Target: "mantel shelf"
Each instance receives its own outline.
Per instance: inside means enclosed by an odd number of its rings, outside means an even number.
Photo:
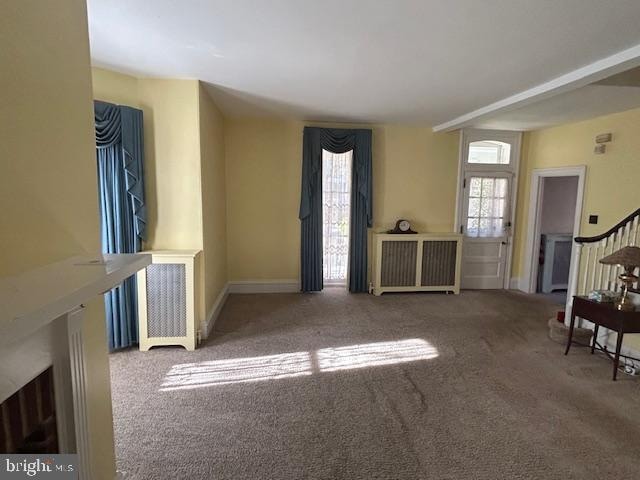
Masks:
[[[152,256],[143,254],[108,254],[92,257],[73,257],[60,262],[35,269],[13,277],[0,278],[0,345],[10,344],[36,331],[55,319],[97,296],[101,295],[119,284],[124,280],[150,264]]]

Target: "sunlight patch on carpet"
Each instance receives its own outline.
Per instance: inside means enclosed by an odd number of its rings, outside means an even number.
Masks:
[[[326,348],[317,351],[318,367],[321,372],[330,372],[344,370],[396,364],[430,359],[438,356],[438,350],[423,339],[407,339],[409,340],[373,343],[334,348]]]
[[[389,365],[432,359],[438,356],[438,350],[427,341],[420,339],[408,339],[396,341],[381,342],[320,349],[314,352],[297,352],[263,356],[220,360],[174,365],[166,375],[159,391],[168,391],[208,387],[220,385],[264,381],[303,376],[321,373]]]
[[[310,356],[308,352],[296,352],[265,356],[211,361],[188,364],[174,365],[167,374],[161,386],[161,391],[167,391],[181,389],[189,389],[234,383],[241,383],[271,380],[312,374]]]

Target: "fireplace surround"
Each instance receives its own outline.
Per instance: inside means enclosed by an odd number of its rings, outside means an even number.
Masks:
[[[78,453],[79,479],[91,479],[92,452],[87,411],[86,361],[83,338],[84,305],[122,282],[150,263],[150,256],[141,254],[110,254],[93,257],[75,257],[12,277],[0,279],[0,385],[0,405],[11,399],[25,389],[44,372],[50,369],[53,386],[56,448],[59,453]],[[49,423],[44,428],[52,428]]]

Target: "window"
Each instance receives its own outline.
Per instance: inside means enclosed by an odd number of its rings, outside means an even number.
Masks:
[[[483,164],[506,165],[510,163],[511,146],[507,143],[496,141],[483,140],[485,141],[477,141],[469,143],[467,164]]]
[[[468,186],[469,190],[466,229],[467,236],[474,237],[498,237],[505,234],[505,217],[508,188],[508,178],[471,176],[468,180]]]
[[[323,179],[322,192],[323,218],[323,274],[326,284],[346,284],[348,272],[350,216],[352,151],[338,154],[323,150],[322,175]]]

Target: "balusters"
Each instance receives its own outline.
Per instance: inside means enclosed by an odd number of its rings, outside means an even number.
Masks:
[[[598,287],[599,289],[603,289],[605,288],[603,284],[603,275],[604,265],[598,262],[599,266],[598,283],[597,281]],[[605,239],[599,242],[602,252],[599,258],[603,257],[606,250],[607,240],[608,239]]]
[[[611,279],[611,282],[613,286],[612,290],[616,292],[618,291],[619,287],[617,280],[619,273],[619,266],[616,265],[612,267],[613,275]],[[615,241],[614,243],[615,247],[612,253],[622,248],[622,238],[624,234],[624,227],[622,227],[616,232],[617,246]]]
[[[624,238],[622,247],[623,246],[627,246],[630,244],[631,230],[632,224],[630,223],[622,227],[623,231],[623,238]],[[626,234],[626,238],[625,239],[625,234]]]
[[[611,276],[612,266],[610,265],[606,265],[606,285],[605,289],[609,290],[610,288],[611,290]],[[604,252],[605,256],[611,254],[613,251],[615,241],[616,233],[614,233],[607,239],[609,246],[609,251]]]
[[[599,251],[599,243],[597,243],[592,247],[594,250],[594,252],[592,265],[591,280],[589,291],[592,291],[596,289],[596,273],[598,268],[599,262],[599,258],[602,258],[598,255]]]
[[[638,227],[640,227],[640,217],[636,217],[637,218],[634,218],[632,224],[631,222],[633,232],[633,236],[631,236],[631,232],[629,232],[629,237],[631,238],[631,242],[629,245],[633,246],[637,246],[638,244]]]
[[[583,295],[587,293],[587,285],[589,274],[589,267],[588,269],[591,252],[591,245],[588,245],[586,248],[584,264],[585,265],[582,288],[579,294]]]
[[[583,295],[592,290],[599,289],[611,290],[616,292],[620,290],[618,279],[621,270],[621,266],[605,265],[601,264],[599,260],[626,246],[640,246],[640,210],[637,210],[633,215],[625,219],[625,223],[621,223],[604,238],[600,237],[591,239],[587,238],[584,242],[574,244],[573,269],[570,280],[569,299],[573,295]]]

